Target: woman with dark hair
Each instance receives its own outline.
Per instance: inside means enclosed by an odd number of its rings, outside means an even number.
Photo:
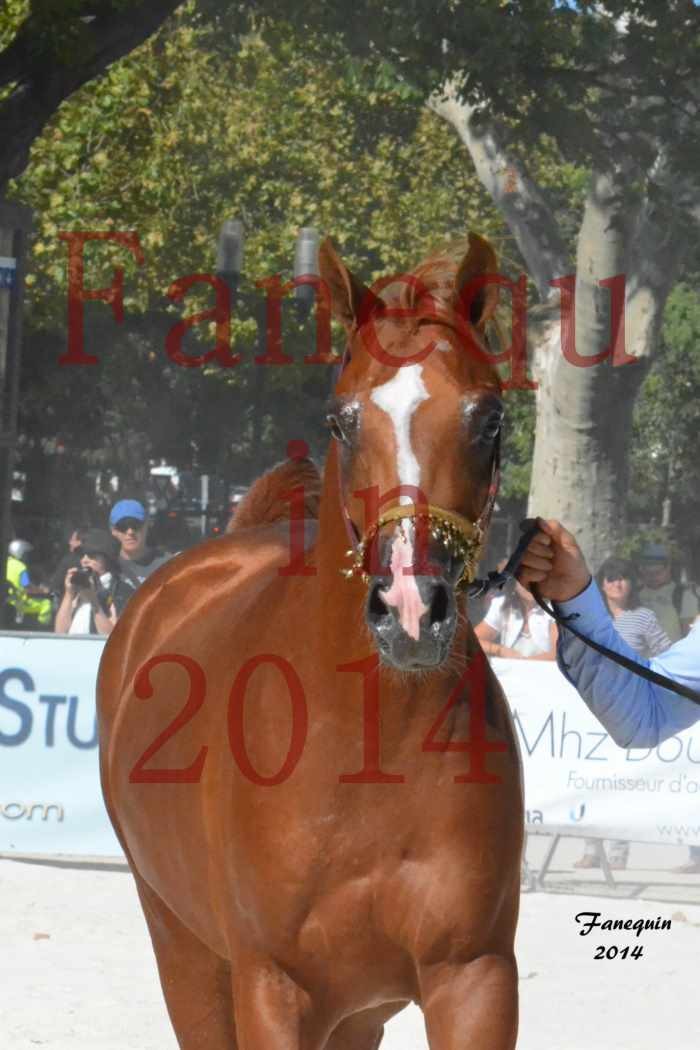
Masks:
[[[671,646],[671,640],[659,623],[653,611],[642,606],[639,600],[637,581],[632,563],[623,558],[609,557],[600,567],[596,579],[618,634],[641,656],[649,659],[663,652]]]
[[[611,557],[603,562],[596,576],[596,580],[617,632],[627,644],[641,656],[648,659],[658,655],[670,647],[672,642],[651,610],[640,605],[634,568],[631,562],[623,558]],[[612,840],[609,861],[611,869],[625,869],[630,845],[624,840]],[[584,855],[574,866],[578,868],[600,868],[600,858],[597,840],[586,839]]]

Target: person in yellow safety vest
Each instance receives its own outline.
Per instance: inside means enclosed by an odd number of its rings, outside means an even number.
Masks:
[[[26,621],[33,621],[39,626],[51,626],[53,609],[50,598],[42,596],[47,594],[46,590],[31,583],[27,567],[22,559],[34,548],[27,541],[16,539],[9,544],[6,566],[6,578],[8,586],[8,604],[14,608],[14,618],[17,626],[24,625]]]

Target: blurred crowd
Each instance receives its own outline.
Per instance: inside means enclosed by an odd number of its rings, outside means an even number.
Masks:
[[[45,582],[34,580],[31,569],[32,544],[22,539],[14,539],[9,546],[6,573],[8,594],[5,629],[53,631],[62,634],[110,634],[129,599],[148,576],[171,557],[173,553],[148,544],[148,514],[142,503],[132,499],[121,499],[110,509],[106,529],[77,524],[69,530],[66,552]]]

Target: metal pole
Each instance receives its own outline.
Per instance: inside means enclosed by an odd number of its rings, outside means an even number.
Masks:
[[[25,269],[24,262],[27,236],[32,227],[32,214],[30,208],[0,200],[0,627],[10,627],[13,621],[12,610],[7,601],[7,581],[6,574],[7,548],[12,539],[10,514],[17,428],[22,331],[22,309]]]
[[[206,538],[207,530],[207,515],[209,500],[209,475],[205,474],[200,478],[201,494],[201,528],[202,538]]]

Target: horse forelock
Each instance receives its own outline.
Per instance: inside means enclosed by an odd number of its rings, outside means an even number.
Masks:
[[[387,286],[381,297],[386,302],[414,312],[418,318],[424,313],[429,314],[436,309],[446,311],[452,311],[454,302],[455,284],[460,262],[468,246],[468,242],[460,239],[438,249],[420,263],[415,268]]]
[[[366,326],[378,327],[388,322],[392,327],[398,326],[410,335],[423,322],[432,320],[445,325],[454,333],[451,341],[463,344],[465,327],[469,328],[474,339],[488,351],[488,344],[458,311],[458,297],[456,293],[456,282],[461,262],[470,244],[465,238],[453,241],[432,253],[411,271],[399,274],[383,283],[374,301],[369,303],[365,314],[351,337],[350,352],[368,345]],[[415,348],[400,339],[396,345],[392,345],[389,356],[397,358],[414,356]],[[383,316],[383,306],[394,312]],[[484,367],[476,367],[476,373],[483,373]],[[490,371],[490,367],[485,361],[486,371]],[[449,349],[445,342],[441,349]]]

